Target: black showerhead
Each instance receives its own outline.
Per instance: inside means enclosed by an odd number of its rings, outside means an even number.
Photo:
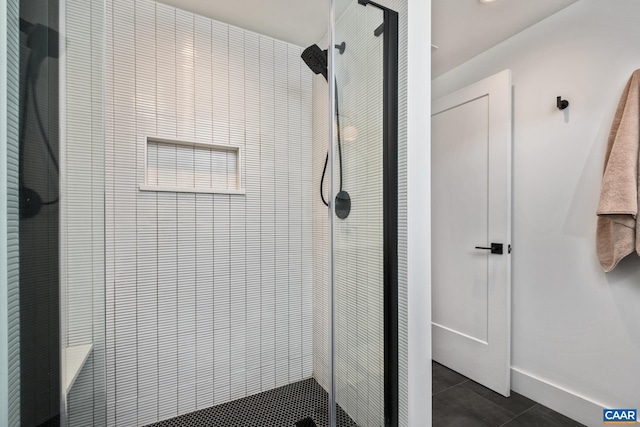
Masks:
[[[33,24],[21,18],[20,21],[20,30],[27,36],[26,43],[31,52],[29,57],[30,61],[29,65],[31,74],[37,78],[40,66],[46,57],[55,58],[59,58],[59,32],[41,24]]]
[[[326,80],[328,77],[328,67],[327,50],[321,50],[317,43],[305,49],[301,55],[301,57],[309,68],[316,74],[322,74]]]
[[[328,82],[328,54],[327,50],[321,50],[318,45],[315,44],[305,49],[301,55],[301,57],[310,69],[316,74],[322,74]],[[335,46],[341,55],[345,52],[346,47],[346,43],[344,42]]]
[[[59,47],[58,43],[59,39],[59,33],[55,30],[41,24],[33,24],[21,18],[20,21],[20,28],[21,32],[25,33],[27,37],[27,46],[33,51],[38,51],[38,55],[43,56],[47,56],[53,58],[59,58]]]

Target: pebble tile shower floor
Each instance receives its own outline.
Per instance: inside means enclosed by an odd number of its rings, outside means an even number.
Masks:
[[[215,406],[149,425],[148,427],[282,427],[293,427],[300,421],[310,417],[318,427],[328,427],[328,395],[320,385],[312,378],[251,396]],[[339,427],[359,427],[339,406],[337,416]]]

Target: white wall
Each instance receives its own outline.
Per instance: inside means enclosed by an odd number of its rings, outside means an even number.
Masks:
[[[143,425],[311,377],[312,371],[311,148],[311,72],[301,63],[301,48],[148,0],[108,0],[108,35],[107,70],[107,384],[109,425]],[[145,135],[240,145],[244,150],[243,178],[247,196],[138,192],[143,180]]]
[[[590,402],[609,407],[640,407],[640,279],[640,259],[633,253],[610,274],[604,275],[596,257],[595,246],[596,210],[608,133],[618,100],[631,72],[640,66],[638,51],[640,3],[634,0],[582,0],[497,46],[433,81],[433,98],[438,97],[507,68],[513,70],[514,124],[513,304],[512,361],[515,390],[544,400],[544,395],[538,392],[540,380],[575,395],[564,403],[558,398],[541,401],[589,425],[601,424],[601,413]],[[558,94],[572,103],[565,112],[555,109]],[[589,413],[580,413],[585,408],[591,408]]]
[[[399,397],[401,425],[430,427],[432,420],[432,404],[431,339],[431,273],[430,244],[431,236],[430,193],[430,173],[431,169],[429,137],[430,133],[430,89],[431,0],[408,0],[407,61],[407,74],[406,129],[407,145],[403,160],[407,163],[406,182],[406,235],[403,239],[406,243],[406,263],[399,266],[400,274],[406,274],[406,287],[401,289],[399,310],[400,334],[400,388]]]

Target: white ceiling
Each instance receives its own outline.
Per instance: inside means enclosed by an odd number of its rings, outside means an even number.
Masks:
[[[432,54],[433,78],[438,76],[562,9],[579,0],[497,0],[492,3],[483,4],[476,0],[432,0],[432,43],[440,48]],[[327,34],[328,24],[328,0],[158,0],[164,3],[243,28],[247,29],[304,47],[320,41]],[[336,2],[343,9],[349,4],[349,0],[340,0]]]
[[[579,0],[497,0],[491,3],[481,3],[477,0],[432,0],[432,44],[440,48],[432,53],[432,76],[436,77],[452,69],[523,30],[548,17]]]
[[[161,2],[236,26],[304,47],[318,42],[325,36],[328,30],[328,20],[329,0],[158,0]]]

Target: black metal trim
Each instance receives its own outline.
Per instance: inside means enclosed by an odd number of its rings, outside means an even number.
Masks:
[[[383,185],[384,215],[384,375],[385,426],[390,427],[398,427],[399,404],[398,391],[398,278],[398,73],[398,31],[399,23],[398,12],[384,8],[384,110],[383,114],[384,126],[384,170]]]
[[[399,13],[384,7],[384,39],[383,50],[384,60],[383,95],[384,145],[383,164],[384,174],[383,178],[384,224],[384,375],[385,427],[399,427],[399,401],[398,308],[398,104],[399,58]],[[368,3],[379,7],[374,2]]]
[[[385,12],[382,30],[384,34],[383,49],[383,105],[383,171],[384,275],[383,293],[384,293],[384,400],[385,427],[399,427],[399,405],[398,304],[398,149],[398,112],[399,50],[399,16],[397,12],[369,0],[358,0],[359,4],[364,6],[371,5]],[[379,36],[380,26],[374,35]]]
[[[380,26],[375,29],[377,30],[374,30],[374,36],[377,37],[378,37],[383,34],[385,25],[384,22],[380,25]]]
[[[358,4],[365,6],[370,5],[379,9],[385,12],[389,12],[393,13],[397,15],[397,12],[385,6],[379,4],[375,2],[368,0],[358,0]]]

